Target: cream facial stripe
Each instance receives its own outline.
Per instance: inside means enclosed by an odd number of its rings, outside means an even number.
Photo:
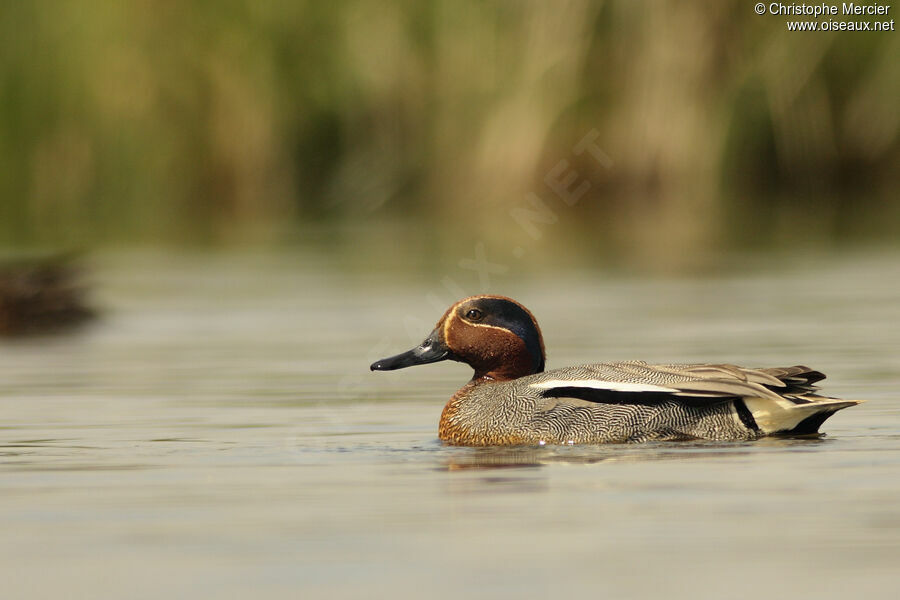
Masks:
[[[444,341],[447,342],[448,338],[448,333],[450,324],[455,317],[456,319],[456,310],[459,305],[468,300],[468,299],[461,301],[454,304],[447,310],[445,317],[443,321],[443,325],[442,332]]]
[[[653,392],[676,393],[678,390],[670,388],[648,384],[644,384],[621,382],[613,382],[598,380],[551,380],[542,382],[531,384],[530,387],[540,389],[546,389],[570,387],[598,389],[603,390],[626,392]]]
[[[448,310],[447,315],[443,320],[442,335],[444,342],[448,344],[448,335],[449,325],[451,321],[455,316],[455,310],[456,304]]]
[[[450,323],[453,319],[459,319],[456,309],[462,304],[475,299],[485,298],[489,298],[492,296],[487,295],[485,296],[476,296],[468,298],[452,306],[448,313],[450,318],[444,320],[443,331],[443,335],[445,342],[448,338],[448,334]],[[464,324],[468,326],[487,328],[513,333],[515,333],[507,328],[485,324],[481,324],[464,321]]]
[[[511,333],[515,333],[509,329],[504,327],[495,326],[486,324],[480,324],[476,323],[466,322],[467,326],[487,328],[494,329]]]

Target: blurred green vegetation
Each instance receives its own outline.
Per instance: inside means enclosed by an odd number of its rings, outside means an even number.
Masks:
[[[900,102],[900,37],[895,33],[788,33],[784,17],[757,16],[745,0],[687,3],[622,1],[606,2],[352,0],[347,2],[222,0],[217,2],[77,1],[5,2],[0,9],[0,246],[90,247],[107,244],[212,244],[281,243],[310,237],[326,244],[436,254],[469,250],[477,239],[508,246],[538,243],[582,256],[637,255],[652,261],[714,249],[897,238],[900,233]],[[561,202],[544,181],[559,163],[591,188],[573,207]],[[591,132],[612,165],[572,149]],[[530,236],[509,214],[519,208],[543,214]]]

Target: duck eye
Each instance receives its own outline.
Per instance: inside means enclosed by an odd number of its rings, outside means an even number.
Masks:
[[[482,318],[483,314],[480,310],[476,309],[471,309],[466,312],[466,318],[473,321],[477,321]]]

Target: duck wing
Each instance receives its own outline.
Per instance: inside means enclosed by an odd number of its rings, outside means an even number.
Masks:
[[[728,364],[679,364],[655,365],[640,361],[592,364],[546,372],[532,377],[529,386],[539,391],[544,398],[579,398],[586,401],[619,404],[656,404],[676,397],[686,404],[697,405],[717,403],[726,400],[751,396],[766,398],[775,401],[782,400],[784,392],[813,392],[812,382],[822,379],[825,375],[802,366],[772,369],[750,369]]]
[[[749,422],[745,410],[752,416],[752,422],[764,432],[813,433],[826,418],[838,410],[857,404],[861,401],[830,398],[818,395],[815,383],[825,378],[824,374],[804,366],[751,369],[728,364],[680,364],[656,365],[638,361],[601,363],[550,371],[531,377],[527,385],[552,404],[560,402],[568,404],[579,403],[653,406],[675,401],[682,405],[696,408],[735,401],[735,407],[742,420]]]

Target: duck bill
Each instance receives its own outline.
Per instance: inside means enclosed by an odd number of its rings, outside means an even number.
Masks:
[[[453,358],[451,352],[441,338],[440,331],[436,328],[421,344],[406,352],[390,357],[378,360],[370,366],[371,370],[386,371],[400,369],[412,366],[432,363]]]

